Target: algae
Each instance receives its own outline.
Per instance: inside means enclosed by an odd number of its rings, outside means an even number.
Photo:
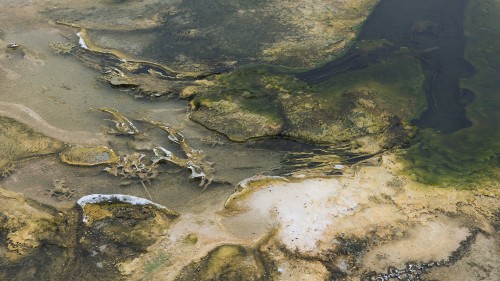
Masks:
[[[60,153],[59,156],[62,162],[70,165],[85,166],[94,166],[104,164],[110,164],[115,163],[119,161],[119,157],[113,150],[108,147],[104,146],[92,147],[84,147],[76,146],[78,147],[73,147]]]
[[[183,269],[182,273],[175,279],[179,281],[186,280],[268,280],[263,262],[263,258],[257,251],[238,245],[223,245],[213,250],[204,258],[198,262],[194,262]]]
[[[13,168],[13,164],[17,161],[23,159],[37,156],[50,154],[59,152],[64,147],[63,143],[55,139],[43,135],[37,132],[25,125],[7,117],[0,116],[0,143],[2,143],[2,148],[0,151],[0,176],[5,176]]]
[[[461,80],[461,86],[473,91],[475,95],[475,101],[466,108],[467,117],[473,122],[472,127],[447,135],[443,135],[429,129],[421,131],[419,143],[411,147],[402,157],[408,167],[407,174],[413,175],[415,179],[425,183],[444,186],[457,186],[463,188],[475,188],[481,186],[498,187],[500,176],[500,124],[500,114],[498,108],[500,101],[498,94],[500,69],[496,63],[499,59],[498,51],[500,50],[500,32],[498,16],[500,12],[500,5],[497,1],[485,0],[481,1],[468,1],[465,13],[465,31],[467,38],[465,53],[466,59],[473,64],[476,70],[476,75]]]
[[[375,153],[385,149],[397,146],[406,141],[407,137],[413,134],[410,121],[422,112],[425,104],[423,89],[424,78],[419,61],[404,53],[397,54],[395,58],[375,62],[363,69],[331,77],[325,82],[315,85],[306,82],[297,78],[294,70],[277,67],[256,66],[247,68],[241,68],[230,73],[219,76],[214,86],[208,87],[206,91],[193,99],[191,119],[203,124],[209,128],[225,134],[232,140],[242,141],[265,136],[284,136],[316,144],[342,145],[347,142],[354,148],[362,147],[365,142],[359,139],[370,135],[379,145],[375,149],[361,148],[360,151]]]
[[[145,265],[144,270],[148,273],[155,271],[164,266],[168,263],[170,257],[169,256],[169,255],[162,253],[164,254],[161,254],[149,263]]]

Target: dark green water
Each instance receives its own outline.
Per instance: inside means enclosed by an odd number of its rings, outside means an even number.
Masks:
[[[425,90],[427,102],[427,108],[414,123],[422,128],[432,128],[442,133],[450,133],[471,126],[471,122],[466,118],[465,107],[473,101],[475,95],[469,90],[459,88],[460,79],[474,74],[474,68],[464,59],[465,39],[463,27],[465,0],[383,0],[374,10],[365,23],[358,38],[358,42],[384,40],[384,47],[369,53],[364,53],[357,48],[349,52],[343,57],[318,68],[299,74],[299,77],[313,84],[319,84],[338,74],[358,70],[389,57],[398,56],[398,50],[409,49],[414,56],[419,59],[425,72]]]
[[[277,32],[287,29],[275,19],[261,15],[237,13],[241,10],[250,9],[265,5],[266,1],[261,0],[255,1],[220,1],[186,0],[179,4],[178,8],[182,12],[168,17],[165,26],[157,29],[154,34],[157,39],[146,50],[147,55],[163,62],[177,61],[180,54],[196,61],[207,63],[211,65],[228,60],[236,60],[240,62],[255,61],[255,57],[261,50],[265,42],[271,42],[279,38]],[[275,32],[268,32],[267,26],[272,26]]]
[[[383,0],[375,9],[362,28],[357,45],[373,40],[384,43],[368,53],[357,46],[341,58],[326,64],[321,67],[299,74],[298,77],[312,84],[322,84],[338,74],[353,72],[373,64],[379,63],[390,57],[398,56],[404,51],[418,58],[425,73],[425,90],[427,106],[423,113],[412,122],[420,128],[413,145],[402,153],[404,161],[407,165],[407,173],[423,183],[446,186],[450,185],[463,188],[473,188],[477,186],[498,186],[500,159],[500,84],[498,79],[500,72],[498,65],[500,50],[500,26],[496,1],[489,0],[474,1],[456,0]]]

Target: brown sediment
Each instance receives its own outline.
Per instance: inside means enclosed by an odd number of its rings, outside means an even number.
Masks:
[[[272,266],[270,276],[284,277],[294,273],[293,265],[311,269],[300,273],[312,279],[327,275],[353,279],[366,277],[368,272],[385,273],[391,268],[399,268],[402,272],[408,262],[426,269],[418,274],[442,270],[440,263],[452,257],[454,264],[465,258],[476,243],[471,237],[475,234],[497,237],[492,224],[495,219],[494,211],[500,207],[499,198],[489,198],[467,191],[433,188],[421,185],[401,176],[396,175],[401,168],[393,156],[385,155],[382,160],[382,165],[357,165],[352,174],[333,178],[312,178],[287,181],[265,177],[247,181],[242,185],[244,192],[232,197],[223,209],[214,216],[219,218],[218,232],[204,231],[193,223],[188,229],[195,234],[206,250],[219,246],[223,242],[244,245],[261,245],[261,239],[269,233],[275,233],[259,250]],[[480,274],[491,272],[488,261],[500,257],[500,251],[491,251],[490,258],[479,261],[486,268],[476,271]],[[174,256],[169,265],[157,270],[157,277],[171,269],[181,270]],[[182,243],[167,239],[159,244],[175,251]],[[181,217],[180,226],[195,218],[189,218],[185,223]],[[184,255],[195,249],[184,248]],[[133,281],[137,275],[131,274]]]
[[[87,145],[107,143],[108,138],[104,134],[100,134],[81,131],[71,131],[65,130],[52,126],[39,115],[31,109],[21,104],[4,102],[0,102],[0,115],[9,117],[24,124],[28,124],[34,130],[50,137],[69,143]]]

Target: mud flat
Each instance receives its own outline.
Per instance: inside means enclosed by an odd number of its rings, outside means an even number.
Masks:
[[[243,271],[248,262],[228,264],[226,268],[209,266],[230,261],[224,259],[209,263],[208,272],[223,279],[224,274],[242,268],[242,280],[300,280],[306,276],[314,280],[336,279],[355,280],[368,280],[393,274],[391,278],[413,278],[427,276],[440,276],[440,280],[454,280],[443,276],[448,267],[459,267],[474,256],[486,245],[497,245],[485,252],[486,256],[476,260],[475,275],[485,276],[485,280],[493,280],[499,266],[493,261],[500,255],[498,249],[498,233],[495,226],[500,201],[497,196],[486,196],[468,191],[427,187],[398,175],[401,168],[394,160],[394,156],[382,156],[381,165],[346,168],[344,176],[333,178],[311,178],[305,179],[265,177],[253,177],[242,183],[236,192],[228,200],[210,213],[181,215],[178,223],[171,228],[170,235],[156,245],[157,249],[162,248],[170,256],[163,269],[159,268],[145,275],[151,278],[162,276],[170,280],[185,280],[189,263],[193,261],[204,263],[212,259],[215,251],[224,245],[241,245],[243,253],[233,255],[250,258],[247,253],[252,253],[257,260],[254,270]],[[135,260],[125,272],[133,280],[143,279],[149,258],[145,255]],[[153,250],[153,257],[162,251]]]
[[[358,54],[313,70],[288,66],[313,67],[336,56],[351,44],[377,1],[267,1],[223,3],[219,1],[147,1],[64,1],[5,1],[0,36],[0,84],[1,140],[6,149],[1,150],[0,227],[0,278],[10,280],[74,279],[139,280],[447,280],[468,279],[495,280],[499,273],[499,224],[498,154],[497,35],[498,3],[494,1],[469,1],[465,10],[466,57],[478,73],[453,73],[454,87],[457,82],[477,94],[473,104],[466,94],[458,103],[473,125],[446,135],[427,129],[418,131],[411,121],[425,111],[426,78],[433,75],[419,56],[443,54],[435,38],[449,22],[412,21],[403,26],[420,50],[409,49],[388,40],[370,38],[353,46]],[[191,118],[241,144],[188,121],[188,102],[171,99],[177,95],[191,101]],[[209,179],[188,179],[201,174],[196,166],[216,169]],[[284,136],[324,146],[307,145],[287,140],[264,140],[260,138]],[[276,63],[282,66],[255,65],[239,67],[254,62]],[[435,0],[434,4],[459,3],[455,0]],[[460,16],[452,27],[461,32]],[[107,116],[110,127],[99,127]],[[447,103],[437,99],[436,109]],[[74,144],[68,151],[63,142]]]

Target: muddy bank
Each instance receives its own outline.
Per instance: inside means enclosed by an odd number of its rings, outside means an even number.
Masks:
[[[109,280],[125,280],[120,275],[117,267],[121,262],[125,264],[141,253],[162,236],[171,223],[178,215],[164,207],[140,198],[118,195],[113,200],[85,200],[79,201],[80,205],[70,208],[57,209],[26,198],[20,194],[0,188],[0,220],[2,224],[0,228],[1,248],[0,261],[0,277],[5,280],[38,280],[45,279],[54,280],[62,278],[84,280],[91,278],[105,278]],[[146,202],[138,205],[136,200],[142,200]],[[133,200],[122,200],[124,196]]]
[[[391,275],[387,278],[427,278],[423,276],[440,276],[441,280],[453,280],[442,275],[449,268],[460,268],[461,264],[472,257],[482,266],[473,273],[492,281],[499,267],[493,262],[499,255],[498,247],[488,251],[489,255],[479,259],[477,255],[485,245],[497,244],[498,234],[495,229],[496,211],[500,206],[497,196],[490,197],[479,193],[427,187],[397,175],[402,167],[394,162],[394,156],[383,156],[379,165],[344,167],[345,175],[335,178],[313,178],[305,179],[289,178],[255,177],[241,183],[236,193],[210,213],[203,214],[203,223],[196,214],[186,214],[171,230],[169,237],[158,243],[156,247],[164,247],[169,256],[162,267],[146,273],[149,279],[161,276],[170,280],[182,280],[194,274],[191,270],[195,267],[212,276],[232,276],[238,271],[242,280],[298,280],[305,277],[316,280],[331,279],[362,280]],[[132,280],[143,279],[149,258],[145,255],[137,258],[127,273]],[[230,261],[214,261],[217,255],[234,257]],[[228,254],[216,254],[224,249]],[[231,245],[242,245],[233,250]],[[263,259],[266,266],[258,265]],[[161,252],[155,252],[153,258]]]

